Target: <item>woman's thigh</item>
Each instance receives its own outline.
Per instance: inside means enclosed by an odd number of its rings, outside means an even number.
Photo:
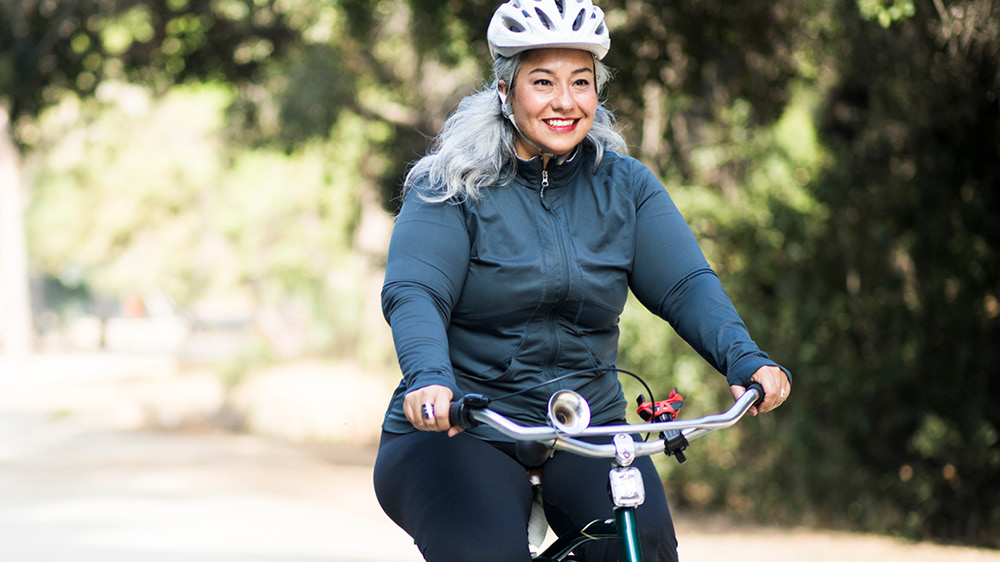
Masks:
[[[613,504],[608,491],[609,473],[612,464],[606,459],[590,459],[558,451],[543,467],[543,494],[546,516],[551,527],[559,535],[594,520],[610,519],[614,517]],[[672,521],[663,487],[650,457],[641,457],[632,464],[640,469],[645,487],[645,501],[637,510],[636,517],[644,558],[648,562],[675,562],[677,558],[677,544]],[[591,562],[618,561],[619,545],[617,539],[587,542],[582,549],[583,558]]]
[[[532,492],[524,467],[489,444],[463,433],[449,439],[445,433],[416,432],[402,435],[383,433],[374,472],[376,494],[384,511],[413,538],[426,560],[433,562],[461,561],[506,562],[529,561],[527,522],[530,512]]]

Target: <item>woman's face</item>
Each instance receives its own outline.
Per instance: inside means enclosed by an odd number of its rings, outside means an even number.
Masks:
[[[514,90],[509,97],[515,121],[521,134],[548,153],[559,155],[569,152],[584,139],[592,126],[598,103],[598,99],[593,57],[589,52],[575,49],[546,48],[534,50],[527,53],[516,76]],[[516,152],[519,157],[526,159],[541,155],[539,150],[518,136],[516,140]]]

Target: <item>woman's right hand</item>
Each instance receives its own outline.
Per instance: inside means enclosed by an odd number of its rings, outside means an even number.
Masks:
[[[452,390],[446,386],[438,385],[431,385],[408,392],[404,398],[403,409],[406,417],[415,428],[422,431],[448,431],[449,438],[463,431],[460,427],[451,425],[449,419],[449,411],[453,395]],[[432,413],[434,417],[427,417],[427,413]]]

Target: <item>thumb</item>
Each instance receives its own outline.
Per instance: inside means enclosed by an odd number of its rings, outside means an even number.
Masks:
[[[746,391],[746,387],[739,385],[731,385],[730,388],[734,400],[738,400]],[[758,410],[757,406],[751,406],[748,411],[752,416],[756,416],[758,414]]]

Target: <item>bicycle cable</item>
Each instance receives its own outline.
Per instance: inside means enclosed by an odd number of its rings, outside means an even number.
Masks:
[[[655,404],[655,399],[652,391],[649,385],[637,374],[628,370],[615,367],[595,367],[571,372],[570,372],[546,381],[541,382],[519,390],[490,400],[491,402],[503,400],[517,396],[532,391],[550,384],[556,383],[570,378],[583,375],[592,374],[592,378],[596,378],[600,373],[607,372],[613,372],[628,375],[637,380],[644,388],[648,394],[650,403]],[[644,442],[648,439],[649,433],[643,439]]]

